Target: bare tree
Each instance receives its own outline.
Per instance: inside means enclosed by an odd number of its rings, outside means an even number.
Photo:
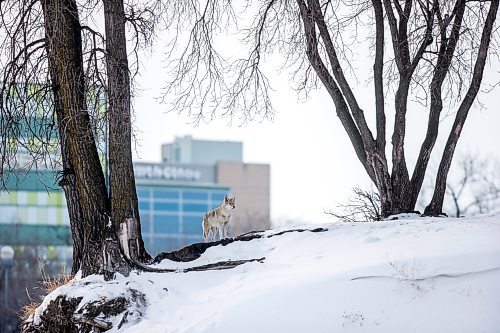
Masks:
[[[472,155],[466,155],[459,158],[454,168],[456,171],[453,176],[448,179],[444,206],[456,217],[469,216],[479,214],[489,213],[500,208],[500,178],[498,162],[482,158]]]
[[[76,10],[76,5],[59,11],[64,6],[59,3],[50,3],[52,11],[42,9],[42,1],[11,1],[0,4],[2,23],[2,49],[6,51],[2,56],[1,116],[2,164],[2,181],[6,180],[4,170],[28,170],[43,163],[49,163],[53,166],[58,163],[57,148],[57,134],[61,135],[60,139],[63,164],[63,178],[61,182],[67,198],[74,241],[75,258],[72,272],[79,270],[83,254],[83,232],[84,218],[82,214],[86,213],[87,223],[91,220],[91,211],[82,211],[81,201],[77,193],[75,173],[70,155],[71,144],[67,129],[70,109],[82,115],[81,110],[86,110],[86,98],[81,87],[82,83],[81,70],[71,67],[63,83],[57,78],[55,63],[49,66],[50,59],[47,55],[57,42],[52,38],[54,31],[74,38],[67,41],[77,43],[79,39],[71,32],[79,31],[79,22],[74,23],[72,10]],[[60,69],[66,69],[71,66],[79,66],[78,59],[82,59],[82,51],[75,47],[77,54],[70,54],[71,50],[58,44],[67,59],[75,59]],[[83,141],[90,143],[91,139],[82,124],[79,131]],[[62,84],[66,84],[66,94],[64,102],[61,91]],[[23,154],[30,156],[18,162],[18,157]],[[66,29],[61,30],[56,27],[59,21]],[[89,119],[82,117],[90,129]],[[75,138],[73,138],[73,149],[75,146]],[[70,122],[73,127],[76,122]]]
[[[245,35],[243,41],[250,47],[246,57],[228,64],[217,50],[215,37],[220,28],[238,24],[238,17],[231,1],[223,2],[209,0],[194,8],[189,22],[193,24],[186,44],[177,61],[173,63],[174,79],[166,85],[165,98],[175,93],[177,98],[172,101],[173,110],[187,109],[197,122],[207,116],[213,117],[215,110],[222,110],[223,115],[232,115],[242,111],[244,119],[270,115],[272,110],[269,95],[269,82],[262,70],[263,58],[269,54],[278,50],[285,55],[285,67],[291,69],[294,82],[298,83],[298,90],[307,93],[310,88],[321,83],[331,97],[338,117],[353,146],[356,154],[380,195],[382,216],[413,211],[420,193],[431,154],[437,140],[443,109],[456,114],[441,161],[433,197],[425,212],[429,215],[441,215],[447,174],[465,120],[479,91],[488,53],[498,54],[498,31],[494,29],[499,0],[483,1],[457,0],[453,1],[375,0],[368,1],[272,0],[260,1],[257,6],[247,6],[245,10],[255,16],[250,26],[241,29]],[[372,78],[375,105],[364,106],[375,116],[375,134],[370,128],[359,96],[355,93],[349,73],[356,73],[350,61],[357,59],[348,39],[356,39],[353,32],[358,29],[369,29],[373,32],[367,46],[374,54]],[[416,100],[429,109],[428,125],[411,175],[408,167],[405,148],[408,106],[410,100]],[[386,107],[390,100],[394,107],[394,127],[392,133],[392,154],[387,158],[387,131],[386,118],[390,111]]]
[[[60,163],[58,154],[49,154],[59,143],[63,168],[60,184],[64,188],[69,209],[74,242],[74,262],[72,272],[82,269],[84,276],[95,273],[112,275],[116,270],[126,274],[132,264],[151,259],[144,248],[141,234],[131,154],[130,84],[126,50],[125,25],[127,19],[122,1],[105,3],[106,34],[102,34],[96,28],[82,23],[91,21],[99,2],[87,1],[79,6],[75,0],[46,1],[42,0],[13,0],[0,3],[2,42],[6,53],[2,58],[3,79],[1,89],[1,136],[2,180],[4,180],[4,170],[18,170],[19,146],[31,156],[31,163],[22,167],[29,169],[39,163]],[[107,119],[103,108],[109,103],[109,151],[111,170],[110,193],[108,193],[99,155],[97,142],[107,139],[101,135]],[[131,9],[136,40],[150,38],[151,32],[139,33],[149,25],[143,10],[140,15]],[[132,228],[125,240],[119,238],[123,227]],[[127,218],[133,218],[134,224],[126,223]],[[100,96],[105,94],[107,98],[105,103]],[[107,227],[110,219],[114,228]],[[128,249],[131,240],[133,252]],[[38,145],[30,145],[35,139]],[[85,14],[80,18],[81,9]]]
[[[343,222],[361,222],[378,221],[382,220],[380,205],[380,198],[378,194],[372,190],[364,190],[358,186],[353,188],[353,195],[344,203],[339,204],[336,209],[329,210],[326,213],[333,216]]]
[[[80,25],[77,5],[75,1],[43,1],[42,6],[45,17],[47,48],[47,53],[49,64],[54,66],[54,72],[56,76],[52,82],[59,84],[59,93],[66,127],[60,128],[60,132],[65,132],[74,174],[76,178],[76,188],[83,219],[83,233],[82,270],[83,276],[96,273],[102,273],[104,265],[103,250],[104,231],[109,219],[110,211],[104,177],[88,112],[85,93],[85,83]]]
[[[455,171],[448,180],[446,193],[444,201],[444,212],[455,217],[469,216],[494,212],[500,207],[500,167],[497,161],[493,161],[474,155],[468,154],[460,157],[453,167]],[[336,209],[332,209],[326,212],[344,222],[356,222],[377,221],[383,218],[380,214],[380,198],[377,193],[372,190],[366,190],[359,187],[354,187],[352,196],[348,198],[346,202],[339,204]],[[426,190],[432,190],[433,179],[429,179],[423,187],[421,200],[429,200],[426,196]]]

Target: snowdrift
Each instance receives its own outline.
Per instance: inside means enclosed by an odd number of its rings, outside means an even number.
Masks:
[[[79,323],[78,330],[87,331],[101,322],[103,331],[136,333],[199,332],[385,332],[500,332],[500,214],[465,219],[421,218],[416,215],[399,215],[397,220],[350,224],[341,223],[313,226],[302,226],[305,230],[296,231],[280,229],[254,234],[258,237],[210,246],[197,259],[187,262],[178,262],[166,259],[152,267],[175,269],[176,273],[156,273],[134,272],[128,277],[118,276],[115,280],[106,281],[97,276],[78,278],[48,295],[29,322],[33,332],[47,320],[47,309],[68,300],[73,302],[68,311]],[[216,262],[253,260],[232,268],[188,272],[189,268],[209,265]],[[114,306],[118,299],[119,310]]]

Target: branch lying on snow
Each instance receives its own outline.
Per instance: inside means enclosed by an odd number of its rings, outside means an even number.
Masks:
[[[229,269],[234,268],[240,265],[251,262],[256,262],[263,263],[265,257],[257,258],[241,260],[230,260],[213,263],[197,266],[192,267],[184,269],[180,269],[156,268],[147,266],[137,262],[133,263],[138,266],[137,268],[143,271],[155,273],[166,273],[170,272],[183,273],[187,273],[193,271],[221,270]]]
[[[241,260],[230,260],[182,269],[157,268],[148,266],[140,262],[136,258],[136,246],[137,238],[135,233],[137,222],[135,218],[127,218],[125,222],[120,227],[119,243],[125,259],[130,266],[141,271],[163,273],[175,272],[180,273],[184,273],[192,271],[198,271],[215,270],[230,269],[249,262],[258,262],[262,263],[266,257]],[[299,229],[287,230],[265,236],[264,231],[257,231],[246,233],[235,238],[225,239],[213,242],[205,243],[197,243],[187,246],[180,250],[167,253],[161,253],[153,259],[153,263],[158,263],[165,259],[167,259],[178,262],[187,262],[192,261],[198,258],[210,247],[220,245],[225,246],[236,241],[248,241],[265,237],[269,238],[291,232],[302,232],[306,231],[315,232],[322,232],[328,230],[324,228],[317,228],[315,229]]]
[[[323,228],[316,228],[314,229],[299,229],[287,230],[283,231],[273,234],[270,235],[266,238],[270,238],[276,236],[282,235],[286,233],[293,232],[302,232],[306,231],[315,232],[324,232],[328,230],[329,229]]]
[[[232,260],[219,262],[216,263],[193,267],[182,270],[182,272],[198,271],[215,270],[219,270],[230,269],[238,266],[245,263],[252,262],[257,262],[261,263],[265,260],[265,256],[261,258],[257,259],[250,259],[242,260],[230,261]]]
[[[220,270],[233,268],[248,262],[253,262],[257,261],[262,263],[265,258],[241,260],[230,260],[183,269],[156,268],[145,265],[137,260],[137,241],[138,239],[136,234],[137,226],[137,220],[134,218],[127,218],[120,226],[119,239],[122,255],[130,267],[138,269],[142,271],[150,272],[165,273],[173,272],[182,273],[193,271]],[[206,250],[205,247],[200,254]]]
[[[261,258],[257,258],[241,260],[232,260],[222,261],[214,263],[191,267],[190,268],[182,269],[157,268],[148,266],[134,260],[130,260],[131,266],[142,271],[154,273],[185,273],[193,271],[221,270],[234,268],[245,263],[252,262],[257,262],[261,263],[265,260],[265,256]]]
[[[287,230],[266,236],[263,231],[253,231],[233,238],[223,239],[218,241],[205,243],[195,243],[185,247],[177,251],[167,252],[163,252],[159,254],[154,258],[153,262],[158,263],[165,259],[178,262],[189,262],[198,259],[209,247],[221,245],[225,246],[236,241],[248,241],[265,237],[269,238],[291,232],[302,232],[306,231],[315,232],[323,232],[329,230],[324,228],[317,228],[315,229],[297,229]]]

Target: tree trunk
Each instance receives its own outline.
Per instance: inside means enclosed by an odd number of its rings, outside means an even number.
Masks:
[[[425,214],[434,216],[441,215],[446,189],[446,185],[447,177],[455,150],[464,125],[470,109],[479,91],[482,79],[493,28],[497,13],[499,4],[499,0],[492,0],[490,6],[483,30],[477,58],[474,68],[472,80],[468,90],[462,102],[459,107],[455,120],[446,143],[436,178],[436,182],[433,196],[430,203],[425,210]]]
[[[395,206],[394,195],[392,188],[391,178],[388,171],[388,167],[386,159],[384,154],[378,153],[378,150],[377,153],[370,155],[368,159],[373,167],[376,179],[375,186],[376,184],[380,199],[380,216],[386,217],[393,214],[393,207]]]
[[[81,267],[81,262],[83,254],[84,241],[83,220],[81,209],[76,187],[76,179],[70,158],[66,132],[60,130],[59,134],[62,163],[63,169],[62,174],[62,178],[58,183],[64,190],[69,216],[73,242],[73,250],[71,275],[75,275]],[[50,63],[49,68],[51,77],[54,100],[54,109],[56,116],[59,129],[66,129],[66,120],[60,96],[59,85],[54,65]]]
[[[400,74],[401,76],[399,86],[395,98],[395,116],[394,131],[392,137],[393,148],[392,153],[392,160],[393,164],[392,171],[392,183],[393,199],[392,214],[396,214],[404,212],[413,211],[415,207],[411,205],[409,186],[410,186],[408,170],[406,164],[404,144],[406,129],[406,119],[408,95],[410,86],[410,79],[404,76],[407,74]]]
[[[437,61],[430,87],[430,94],[431,102],[426,135],[421,147],[420,151],[411,180],[411,196],[413,201],[413,205],[415,205],[423,183],[428,163],[433,149],[438,136],[440,121],[440,115],[443,108],[442,93],[442,86],[450,68],[460,34],[460,30],[462,26],[462,22],[466,6],[465,0],[455,2],[456,13],[449,38],[447,35],[447,26],[451,21],[451,19],[447,20],[440,29],[440,35],[441,43]]]
[[[72,0],[42,0],[42,6],[44,13],[48,56],[55,69],[59,86],[60,98],[63,113],[62,117],[65,121],[60,123],[66,127],[59,128],[60,136],[66,136],[67,148],[75,176],[77,194],[82,213],[83,247],[81,262],[82,276],[103,272],[103,244],[105,227],[108,222],[108,202],[104,178],[95,142],[89,115],[87,109],[84,83],[81,31],[76,2]]]
[[[130,81],[126,45],[124,4],[122,0],[104,0],[104,9],[106,40],[106,55],[108,82],[108,92],[109,106],[108,110],[109,128],[109,147],[110,189],[111,212],[113,228],[116,233],[120,233],[120,226],[129,218],[135,218],[137,230],[133,233],[137,238],[132,243],[136,248],[129,253],[133,258],[142,262],[149,261],[151,258],[145,249],[141,234],[140,220],[132,159],[131,138],[131,116]]]

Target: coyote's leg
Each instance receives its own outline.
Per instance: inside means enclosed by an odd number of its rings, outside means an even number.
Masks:
[[[208,240],[208,236],[210,229],[206,220],[204,219],[203,218],[202,225],[203,237],[205,244]]]
[[[223,238],[223,225],[219,224],[217,228],[218,230],[219,236],[219,240],[222,240]]]
[[[212,241],[215,241],[216,239],[216,237],[217,227],[211,227],[212,237]]]

